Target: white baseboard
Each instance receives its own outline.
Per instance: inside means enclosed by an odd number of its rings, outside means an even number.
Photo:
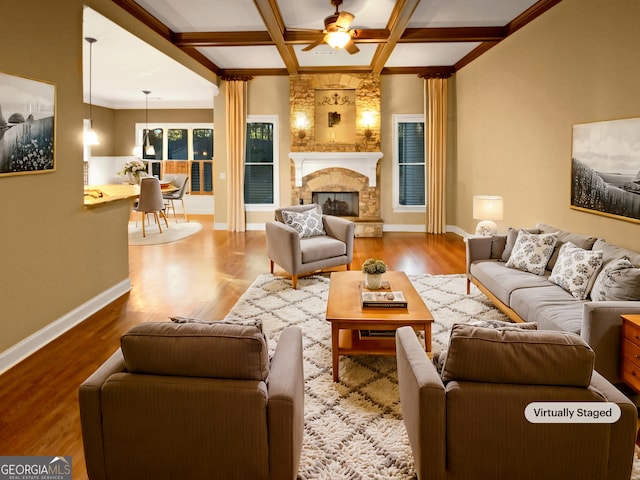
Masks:
[[[4,352],[0,353],[0,375],[73,327],[80,323],[96,312],[127,292],[131,290],[130,278],[121,282],[102,292],[98,295],[26,338]]]

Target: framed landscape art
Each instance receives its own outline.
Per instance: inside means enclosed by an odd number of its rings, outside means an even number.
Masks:
[[[571,208],[588,212],[617,218],[633,222],[640,223],[640,118],[628,119],[573,125],[573,133],[571,183]]]
[[[0,73],[0,177],[12,175],[42,173],[55,171],[55,85],[51,83]]]

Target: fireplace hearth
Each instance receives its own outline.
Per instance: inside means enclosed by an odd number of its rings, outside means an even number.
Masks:
[[[312,192],[312,202],[320,205],[322,209],[323,214],[345,217],[359,217],[359,197],[358,192]]]

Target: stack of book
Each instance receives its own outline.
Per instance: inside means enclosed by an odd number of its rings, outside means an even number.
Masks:
[[[407,301],[402,292],[400,291],[394,291],[382,289],[383,290],[368,290],[363,286],[361,289],[361,300],[362,308],[407,308]]]

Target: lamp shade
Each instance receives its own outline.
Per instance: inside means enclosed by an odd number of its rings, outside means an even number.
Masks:
[[[503,198],[500,196],[477,195],[473,197],[473,218],[476,220],[491,220],[495,221],[503,219]]]

